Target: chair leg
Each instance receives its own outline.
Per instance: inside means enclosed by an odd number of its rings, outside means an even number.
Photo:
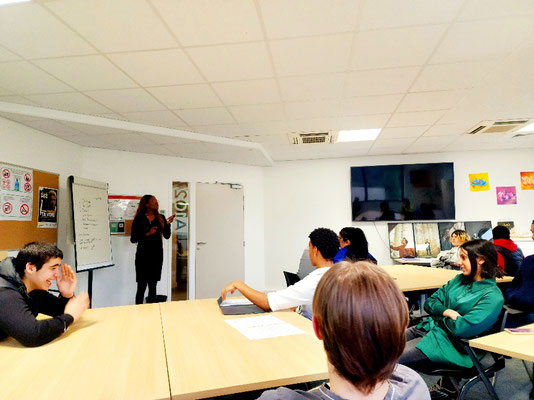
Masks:
[[[522,360],[522,362],[529,377],[530,381],[534,383],[534,375],[533,377],[534,369],[534,363],[533,365],[533,369],[532,373],[529,369],[525,360]]]
[[[470,346],[465,346],[472,360],[474,365],[476,368],[480,378],[483,382],[488,392],[493,400],[500,400],[494,388],[490,382],[479,362],[474,352]],[[493,374],[496,375],[496,372]]]

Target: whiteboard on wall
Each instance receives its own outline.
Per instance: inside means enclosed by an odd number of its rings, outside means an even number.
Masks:
[[[72,176],[69,179],[71,187],[75,251],[76,272],[85,271],[114,265],[113,264],[112,257],[108,205],[108,185],[109,184]]]

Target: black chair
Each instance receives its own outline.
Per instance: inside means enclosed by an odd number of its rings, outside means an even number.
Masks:
[[[297,274],[286,271],[283,271],[284,276],[288,287],[300,281],[300,277]]]
[[[447,366],[439,367],[429,370],[419,370],[427,375],[438,376],[449,379],[452,384],[457,395],[457,400],[464,400],[470,388],[478,382],[483,382],[492,400],[500,400],[494,388],[496,377],[496,373],[505,368],[505,356],[489,352],[490,360],[486,361],[487,355],[482,359],[479,358],[473,349],[469,345],[468,339],[460,339],[461,344],[464,348],[472,361],[474,366],[471,368],[467,368]],[[491,329],[480,336],[484,336],[502,331],[508,315],[508,310],[505,305],[497,321]],[[462,380],[468,380],[462,386],[460,384]]]

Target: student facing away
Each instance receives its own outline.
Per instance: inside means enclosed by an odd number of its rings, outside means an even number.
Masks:
[[[339,243],[337,235],[332,230],[325,228],[317,228],[309,234],[309,254],[311,262],[316,269],[301,280],[285,289],[266,294],[250,287],[241,281],[234,281],[227,285],[222,291],[221,296],[224,301],[228,292],[233,293],[237,290],[253,303],[263,309],[275,311],[285,309],[299,307],[297,311],[307,318],[311,320],[312,313],[311,307],[313,297],[317,284],[326,271],[333,265],[333,259],[339,248]]]
[[[329,269],[318,284],[313,301],[313,326],[316,336],[323,342],[328,361],[329,383],[308,392],[288,389],[283,387],[263,393],[259,400],[276,400],[280,399],[299,400],[311,399],[318,400],[373,400],[426,400],[430,399],[429,391],[421,377],[410,368],[396,364],[405,347],[405,331],[409,321],[407,305],[403,295],[390,276],[382,269],[368,262],[362,261],[354,263],[343,261]]]
[[[10,336],[26,346],[37,346],[45,344],[53,340],[66,331],[68,326],[79,319],[89,305],[89,298],[86,292],[74,297],[76,286],[76,277],[70,266],[61,263],[64,254],[54,245],[42,242],[33,242],[25,245],[15,258],[10,257],[0,262],[0,340]],[[55,279],[61,296],[57,297],[48,292],[49,287]],[[38,312],[54,317],[50,319],[40,320],[36,319]]]

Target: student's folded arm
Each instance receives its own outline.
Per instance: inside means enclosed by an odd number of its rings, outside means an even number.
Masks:
[[[31,297],[39,304],[39,308],[38,312],[47,315],[52,316],[56,316],[64,314],[64,310],[69,298],[62,297],[61,295],[57,296],[53,295],[53,294],[43,290],[35,290],[31,292]]]
[[[446,330],[450,332],[452,336],[462,338],[470,338],[486,332],[493,326],[497,319],[503,306],[504,300],[497,301],[489,295],[486,295],[479,300],[465,315],[459,317],[455,320],[448,318],[443,318],[442,323]]]
[[[18,296],[10,296],[9,303],[9,307],[0,307],[0,329],[18,341],[25,346],[34,347],[45,344],[53,340],[62,334],[67,326],[71,324],[73,320],[72,316],[66,314],[62,314],[50,319],[40,320],[36,319],[23,299]],[[4,305],[5,302],[1,301]]]
[[[449,307],[445,307],[445,296],[446,290],[448,283],[439,289],[426,300],[424,305],[424,309],[429,315],[434,316],[442,316],[444,311]]]

